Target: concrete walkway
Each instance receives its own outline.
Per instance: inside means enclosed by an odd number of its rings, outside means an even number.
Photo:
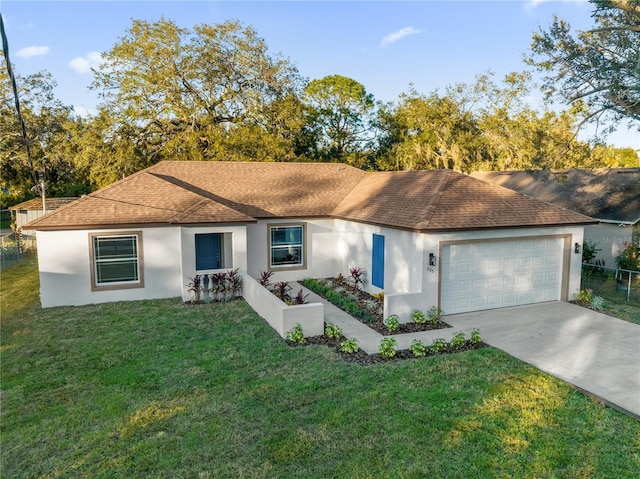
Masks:
[[[635,324],[592,311],[569,303],[553,302],[453,315],[448,315],[444,319],[447,323],[468,333],[474,328],[479,329],[484,342],[503,350],[509,354],[565,381],[615,408],[640,420],[640,325]]]
[[[380,342],[385,337],[389,337],[381,334],[351,316],[318,295],[305,288],[298,283],[292,282],[290,284],[295,292],[302,288],[304,294],[308,294],[307,301],[310,303],[321,302],[324,306],[324,313],[325,323],[330,323],[339,327],[346,338],[355,338],[358,346],[368,354],[377,354]],[[413,333],[394,335],[398,343],[396,347],[397,350],[403,350],[408,349],[414,339],[420,340],[428,347],[435,339],[440,338],[450,341],[453,335],[461,330],[453,327],[449,328]]]

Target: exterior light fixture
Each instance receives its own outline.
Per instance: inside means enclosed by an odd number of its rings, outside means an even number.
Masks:
[[[574,251],[576,254],[580,254],[581,252],[581,244],[576,242],[574,246]]]
[[[436,266],[437,260],[436,262],[436,257],[434,253],[429,253],[429,266]]]

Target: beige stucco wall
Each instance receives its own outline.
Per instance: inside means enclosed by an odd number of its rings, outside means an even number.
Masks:
[[[185,302],[191,299],[191,293],[187,292],[189,279],[197,274],[210,274],[219,271],[226,271],[237,268],[243,271],[247,271],[247,237],[246,228],[243,224],[238,226],[231,226],[181,227],[179,233],[181,269],[180,275],[181,281],[181,291],[179,294]],[[225,259],[225,268],[221,270],[214,270],[196,271],[195,256],[195,234],[222,233],[224,236],[223,254]]]
[[[340,273],[348,277],[350,268],[355,267],[365,267],[368,281],[366,289],[371,292],[377,292],[381,290],[369,284],[372,267],[372,242],[374,233],[385,236],[385,291],[417,292],[421,290],[422,265],[422,240],[420,234],[340,220],[306,219],[291,219],[287,220],[263,221],[247,226],[248,275],[256,279],[261,272],[268,270],[268,225],[273,224],[304,223],[306,227],[307,243],[307,263],[305,268],[295,268],[276,271],[272,277],[272,283],[283,280],[296,281],[308,278],[318,278],[334,276]]]
[[[633,227],[628,225],[622,227],[617,224],[605,223],[601,223],[594,225],[585,225],[584,238],[593,241],[602,251],[597,253],[596,258],[604,260],[606,267],[616,268],[615,258],[623,251],[626,242],[631,242]]]
[[[108,291],[91,291],[90,272],[89,231],[38,232],[38,251],[40,270],[42,307],[181,296],[186,302],[191,297],[187,290],[188,277],[195,276],[195,234],[217,232],[224,233],[226,240],[225,253],[227,264],[246,272],[254,279],[267,268],[267,225],[274,223],[306,223],[307,268],[280,271],[273,276],[273,281],[327,277],[341,273],[347,276],[351,267],[357,266],[366,268],[369,282],[365,288],[370,292],[379,292],[370,282],[372,267],[372,239],[374,233],[385,236],[385,295],[388,299],[384,314],[400,311],[407,313],[416,308],[425,309],[438,303],[438,285],[441,242],[489,239],[512,239],[517,237],[568,235],[571,248],[567,281],[568,300],[579,291],[580,283],[581,255],[573,253],[573,244],[583,242],[583,226],[478,231],[428,235],[339,220],[322,219],[306,220],[260,221],[254,224],[235,226],[142,228],[132,229],[142,231],[144,279],[146,287]],[[437,255],[438,265],[434,268],[428,265],[429,252]]]
[[[272,281],[295,281],[307,278],[315,278],[331,276],[336,274],[338,263],[336,252],[334,229],[334,221],[330,219],[289,219],[287,220],[261,220],[254,224],[247,225],[247,249],[248,265],[247,272],[252,278],[257,278],[261,271],[268,270],[268,226],[274,224],[297,224],[304,223],[306,227],[306,267],[302,269],[283,269],[273,274]]]
[[[181,274],[180,231],[179,227],[165,227],[163,228],[142,228],[103,230],[47,231],[37,231],[39,275],[40,279],[41,303],[43,307],[97,303],[118,301],[163,298],[180,296],[182,287]],[[91,290],[91,265],[89,245],[89,233],[109,234],[128,231],[142,231],[144,288],[138,288],[96,291]]]
[[[407,293],[412,292],[418,292],[422,290],[423,260],[422,234],[376,226],[344,221],[336,219],[335,232],[335,240],[337,249],[338,271],[347,277],[351,267],[365,267],[367,274],[367,284],[365,289],[370,292],[379,292],[380,288],[371,285],[373,234],[378,234],[385,237],[385,251],[384,288],[385,294],[399,292]]]

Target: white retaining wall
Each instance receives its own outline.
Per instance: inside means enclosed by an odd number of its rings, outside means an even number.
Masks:
[[[313,303],[298,305],[287,305],[255,280],[247,274],[243,274],[243,294],[244,298],[257,314],[264,318],[272,328],[276,330],[281,337],[286,338],[287,333],[293,329],[297,324],[301,325],[305,337],[315,336],[324,334],[324,306],[320,303]]]

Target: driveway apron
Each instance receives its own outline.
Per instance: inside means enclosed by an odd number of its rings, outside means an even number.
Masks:
[[[560,302],[545,303],[444,316],[444,320],[454,327],[469,333],[474,327],[479,329],[484,342],[569,383],[618,410],[640,419],[640,326],[568,303]]]

